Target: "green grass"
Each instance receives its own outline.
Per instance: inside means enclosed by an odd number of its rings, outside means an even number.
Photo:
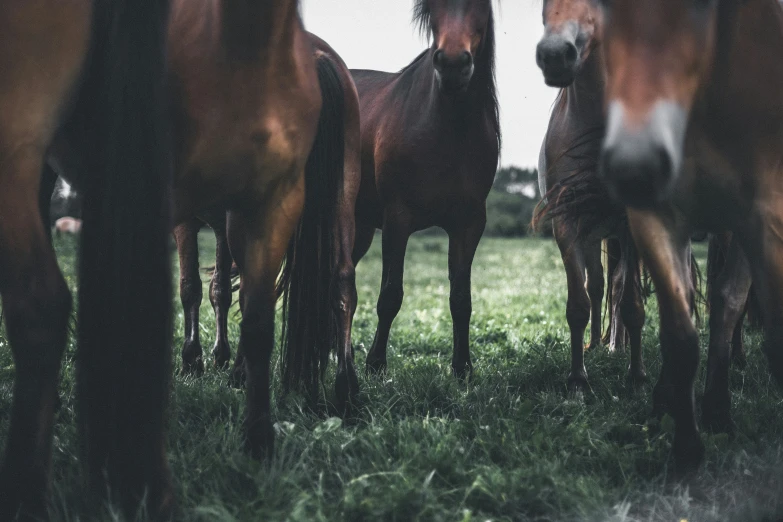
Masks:
[[[568,331],[565,319],[565,279],[557,249],[551,241],[484,239],[478,252],[473,273],[472,353],[476,372],[472,383],[460,384],[450,376],[451,339],[446,264],[447,240],[439,236],[418,236],[410,242],[405,275],[405,302],[391,334],[388,375],[381,379],[360,377],[364,412],[352,423],[307,412],[300,397],[280,398],[277,365],[273,414],[278,432],[276,457],[265,465],[250,460],[242,450],[239,422],[244,406],[244,393],[226,388],[226,375],[210,368],[202,379],[176,377],[171,410],[170,455],[179,501],[180,520],[297,520],[408,521],[562,520],[661,521],[776,520],[783,512],[783,471],[781,396],[769,377],[757,334],[748,331],[749,365],[744,372],[732,369],[733,410],[738,436],[704,435],[708,458],[697,479],[686,489],[667,479],[672,422],[649,422],[651,384],[636,394],[625,386],[626,355],[610,355],[601,349],[587,354],[587,367],[594,393],[581,402],[566,400],[565,381],[568,369]],[[109,508],[96,510],[83,500],[74,419],[73,376],[74,343],[70,344],[66,355],[61,392],[63,399],[54,436],[54,484],[52,514],[54,520],[112,520],[120,517]],[[380,273],[380,243],[378,239],[358,268],[359,303],[353,333],[359,367],[373,338]],[[4,337],[0,333],[0,437],[6,433],[14,366]],[[644,337],[648,374],[654,379],[659,370],[656,306],[650,299]],[[70,284],[74,286],[75,242],[61,238],[56,245]],[[206,296],[202,306],[202,344],[208,353],[214,340],[214,319]],[[211,264],[215,244],[208,233],[200,235],[202,267]],[[175,359],[179,364],[183,316],[176,300]],[[238,324],[229,325],[233,351],[237,348]],[[703,364],[696,392],[703,390]],[[330,380],[325,393],[328,401],[332,395]]]

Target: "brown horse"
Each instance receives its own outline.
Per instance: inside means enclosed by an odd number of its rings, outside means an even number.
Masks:
[[[645,317],[638,257],[627,228],[625,210],[613,201],[598,177],[597,168],[604,128],[604,68],[600,48],[600,11],[592,0],[545,0],[543,8],[545,34],[537,47],[536,59],[548,85],[561,87],[542,146],[539,164],[539,186],[545,200],[539,208],[534,222],[551,215],[554,233],[566,272],[568,286],[567,319],[571,333],[571,370],[567,380],[569,392],[579,394],[589,387],[584,362],[584,332],[589,320],[591,324],[589,348],[596,348],[601,342],[601,310],[604,291],[604,279],[601,261],[601,241],[608,236],[609,286],[608,304],[610,312],[609,351],[624,350],[626,334],[630,339],[631,359],[628,374],[631,383],[640,384],[646,380],[641,347],[641,333]]]
[[[339,357],[336,384],[338,409],[343,412],[356,400],[358,382],[354,368],[350,334],[353,314],[356,306],[355,271],[351,255],[354,242],[354,208],[360,182],[360,144],[358,95],[346,65],[332,48],[317,36],[309,34],[317,66],[322,97],[322,111],[314,145],[307,162],[304,213],[289,246],[277,292],[284,296],[283,377],[286,390],[304,383],[312,397],[328,363],[328,355],[334,347]],[[185,317],[185,340],[182,353],[183,373],[202,373],[204,369],[199,334],[199,310],[201,302],[201,281],[199,273],[197,233],[203,222],[196,217],[175,227],[180,260],[180,291]],[[226,222],[223,212],[207,212],[199,214],[212,228],[216,237],[216,263],[210,287],[210,299],[216,315],[217,337],[213,353],[215,368],[226,367],[231,356],[227,333],[227,316],[231,301],[231,277],[232,259],[226,237]],[[244,355],[238,352],[231,378],[232,385],[244,385]]]
[[[374,341],[367,358],[367,371],[376,372],[386,369],[389,329],[403,301],[403,265],[408,238],[413,232],[432,226],[442,227],[449,235],[450,306],[453,322],[453,372],[460,377],[468,376],[472,368],[469,347],[469,323],[472,310],[470,281],[472,261],[486,222],[486,199],[493,182],[500,146],[500,131],[494,75],[495,43],[493,12],[490,0],[415,0],[414,18],[422,30],[432,35],[433,44],[400,72],[353,71],[360,98],[362,126],[362,181],[356,211],[356,245],[353,258],[357,263],[370,247],[376,227],[383,230],[383,269],[381,291],[377,307],[379,322]]]
[[[715,231],[732,230],[740,242],[762,305],[767,355],[772,373],[780,383],[783,378],[783,244],[779,227],[783,214],[780,186],[783,173],[783,90],[783,10],[778,0],[717,0],[705,2],[615,0],[605,3],[604,47],[607,70],[608,126],[601,159],[601,173],[611,191],[627,205],[630,226],[639,251],[656,284],[660,309],[663,368],[654,399],[667,405],[677,422],[673,449],[678,469],[687,470],[699,465],[704,451],[696,423],[693,386],[699,359],[698,334],[689,316],[686,247],[690,233],[697,228]],[[711,304],[711,315],[724,321],[723,335],[712,337],[710,351],[728,359],[734,327],[745,305],[724,286],[732,278],[722,277]],[[729,416],[728,391],[721,392],[705,404],[704,416]],[[726,275],[736,272],[740,256],[727,259]],[[724,390],[727,382],[714,382]]]
[[[132,513],[145,495],[151,515],[167,511],[171,498],[164,431],[169,382],[170,302],[170,267],[168,259],[169,187],[170,178],[165,120],[164,51],[168,2],[11,0],[0,10],[0,67],[3,71],[0,87],[0,292],[15,365],[15,380],[9,432],[0,477],[0,520],[45,518],[50,474],[52,433],[61,359],[65,346],[72,300],[39,213],[39,187],[48,151],[58,136],[77,127],[88,145],[80,156],[84,203],[80,263],[77,383],[79,423],[86,466],[95,491],[104,494],[109,487]]]

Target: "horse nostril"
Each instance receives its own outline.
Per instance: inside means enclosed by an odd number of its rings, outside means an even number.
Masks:
[[[577,61],[578,55],[577,49],[575,45],[569,42],[566,47],[565,54],[565,60],[567,65],[571,65]]]
[[[433,63],[436,69],[442,69],[444,60],[445,53],[441,50],[436,50],[433,57]]]
[[[465,51],[463,51],[460,56],[459,61],[460,66],[464,68],[469,67],[472,63],[472,56],[469,52]]]

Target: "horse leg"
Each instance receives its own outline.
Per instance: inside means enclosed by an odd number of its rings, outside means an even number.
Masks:
[[[400,309],[403,301],[403,277],[405,253],[411,230],[404,213],[395,208],[387,208],[384,217],[382,240],[382,279],[381,290],[377,305],[378,325],[373,343],[366,359],[366,368],[368,373],[377,374],[385,371],[387,364],[387,348],[390,330],[393,321]]]
[[[604,287],[605,283],[602,263],[601,262],[601,241],[586,245],[584,250],[587,277],[586,280],[586,286],[590,303],[590,324],[591,328],[588,349],[598,348],[601,344],[602,324],[601,316],[604,293]]]
[[[453,347],[452,372],[459,379],[465,379],[470,377],[472,373],[472,365],[469,346],[469,329],[472,310],[471,287],[471,279],[472,263],[480,240],[486,226],[486,215],[483,211],[478,219],[464,227],[449,233],[449,250],[448,261],[450,286],[450,308],[453,324]]]
[[[651,274],[658,294],[663,375],[666,379],[656,387],[658,395],[666,399],[675,422],[673,449],[675,464],[679,473],[688,472],[698,467],[704,456],[704,447],[696,424],[694,386],[699,360],[699,342],[698,333],[691,318],[690,296],[691,292],[690,265],[687,235],[674,229],[657,214],[628,208],[629,225],[640,254]]]
[[[357,218],[355,221],[356,225],[355,230],[355,238],[352,256],[352,261],[355,267],[366,254],[371,246],[374,238],[376,229],[374,225],[360,224],[361,220]]]
[[[741,324],[740,319],[744,313],[751,282],[750,266],[735,240],[728,249],[724,266],[714,282],[715,286],[710,293],[710,336],[707,366],[707,377],[702,406],[702,420],[705,427],[716,432],[733,432],[734,425],[730,415],[731,398],[729,384],[729,370],[733,339]]]
[[[624,280],[616,286],[622,287],[622,296],[619,304],[621,313],[621,320],[628,334],[630,342],[630,362],[628,372],[628,381],[632,386],[637,387],[646,381],[647,377],[643,360],[642,341],[642,331],[645,320],[645,311],[642,293],[640,264],[638,258],[638,254],[635,246],[629,237],[625,246],[619,271]]]
[[[622,301],[624,293],[628,266],[624,263],[623,254],[623,244],[620,239],[613,238],[607,241],[607,254],[609,270],[608,271],[610,283],[608,286],[609,332],[607,344],[609,353],[625,352],[627,330],[622,319]],[[629,236],[622,241],[632,241]]]
[[[187,375],[202,375],[204,371],[203,354],[199,333],[199,312],[202,299],[202,284],[199,273],[198,244],[198,232],[202,223],[199,219],[194,218],[175,227],[174,232],[178,250],[180,269],[180,296],[185,318],[185,337],[182,350],[182,374]]]
[[[246,447],[254,458],[260,459],[273,454],[274,432],[271,420],[270,397],[270,363],[275,341],[275,307],[277,299],[276,280],[291,237],[300,217],[304,201],[304,175],[297,186],[280,188],[287,191],[279,196],[279,204],[270,206],[270,211],[260,210],[254,215],[241,215],[240,219],[244,222],[244,261],[240,267],[240,274],[242,278],[244,303],[240,337],[240,343],[245,360],[247,403],[244,425]]]
[[[7,333],[15,363],[15,375],[10,421],[3,464],[0,470],[0,520],[14,520],[18,514],[23,519],[45,517],[51,457],[51,442],[60,366],[67,335],[67,325],[71,308],[71,295],[59,269],[53,249],[42,224],[38,204],[39,178],[42,167],[40,157],[24,148],[0,156],[6,160],[0,163],[0,203],[0,288]]]
[[[39,190],[38,200],[39,204],[40,214],[45,233],[51,242],[52,239],[51,204],[52,196],[55,188],[58,175],[49,164],[48,162],[44,162]]]
[[[209,223],[214,232],[216,240],[216,262],[210,285],[210,301],[216,318],[216,340],[212,351],[214,368],[223,369],[228,368],[231,352],[228,336],[228,316],[232,301],[231,270],[233,259],[230,252],[226,231],[226,215],[223,211],[216,213],[215,217],[210,216]]]
[[[731,363],[741,370],[746,368],[747,363],[747,359],[745,351],[743,337],[744,325],[748,312],[748,306],[746,301],[743,311],[738,320],[732,338]]]
[[[762,323],[765,335],[764,349],[771,373],[779,385],[783,386],[783,241],[780,234],[779,225],[783,219],[783,212],[775,205],[765,206],[766,213],[751,220],[737,237],[741,239],[747,259],[751,265],[752,275],[752,288],[759,300]]]
[[[228,212],[226,217],[227,221],[227,238],[231,255],[237,265],[240,276],[239,293],[239,301],[240,313],[244,318],[245,298],[246,293],[244,277],[242,277],[245,267],[247,228],[243,219],[235,212]],[[234,363],[229,373],[228,386],[239,389],[244,387],[246,382],[246,371],[244,351],[240,336],[240,341],[237,346],[237,351]]]
[[[568,294],[566,316],[570,331],[571,343],[571,370],[567,379],[568,393],[574,395],[581,395],[589,386],[584,361],[584,332],[590,317],[590,300],[585,289],[585,270],[584,251],[582,243],[576,240],[576,231],[572,230],[556,219],[553,225],[555,238],[560,250],[566,273]]]
[[[355,267],[352,256],[355,242],[355,216],[352,205],[343,204],[337,224],[336,237],[336,254],[334,279],[332,286],[334,290],[333,306],[338,328],[337,367],[335,385],[338,411],[344,414],[350,413],[350,408],[358,403],[359,385],[355,367],[353,350],[351,340],[351,327],[357,304],[357,296],[355,272]]]

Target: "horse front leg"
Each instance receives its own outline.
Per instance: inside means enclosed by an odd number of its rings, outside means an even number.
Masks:
[[[0,293],[7,334],[14,360],[15,374],[9,428],[0,476],[0,520],[35,519],[45,516],[50,476],[52,436],[61,358],[65,348],[72,297],[61,273],[50,241],[44,229],[39,212],[38,181],[42,167],[40,159],[31,153],[4,154],[0,149],[0,157],[7,159],[0,168]]]
[[[660,319],[660,337],[662,357],[662,379],[656,387],[657,399],[665,401],[674,418],[675,424],[673,451],[677,473],[687,473],[697,468],[703,459],[704,447],[696,424],[694,386],[699,360],[699,342],[698,333],[691,318],[691,294],[690,265],[687,234],[678,230],[674,221],[657,213],[628,209],[629,225],[640,255],[651,273],[658,295]]]
[[[390,206],[385,211],[382,240],[382,261],[383,267],[381,289],[377,305],[378,324],[374,340],[366,359],[366,369],[369,374],[378,374],[384,372],[387,367],[387,348],[391,326],[401,307],[404,295],[403,288],[404,258],[409,237],[412,231],[406,210]]]
[[[584,362],[584,333],[590,317],[590,299],[585,287],[586,283],[585,276],[586,264],[583,244],[577,240],[576,230],[560,219],[555,219],[553,223],[554,235],[560,251],[566,274],[568,296],[567,301],[566,316],[570,332],[571,358],[571,369],[567,379],[567,387],[569,395],[576,396],[582,396],[589,387],[587,374]]]
[[[194,218],[175,227],[174,232],[178,250],[180,269],[180,297],[183,309],[185,321],[185,336],[182,351],[182,374],[200,376],[204,373],[203,352],[200,342],[199,327],[199,313],[202,300],[202,283],[199,273],[198,244],[198,232],[201,227],[202,223],[199,219]]]
[[[274,431],[272,426],[270,395],[271,391],[270,364],[275,341],[275,307],[277,299],[276,280],[292,235],[301,215],[304,201],[304,175],[295,186],[282,186],[267,201],[278,202],[271,205],[259,205],[257,212],[240,214],[238,218],[243,222],[244,236],[240,250],[244,259],[239,267],[243,288],[243,317],[241,326],[240,341],[246,375],[247,404],[244,423],[246,448],[254,458],[260,459],[272,454],[274,447]]]
[[[449,251],[448,260],[450,287],[450,308],[453,324],[453,347],[452,372],[458,379],[465,379],[470,377],[472,373],[472,364],[469,343],[469,334],[470,320],[472,313],[471,278],[472,264],[478,245],[486,225],[486,211],[482,208],[477,217],[465,226],[449,232]]]

